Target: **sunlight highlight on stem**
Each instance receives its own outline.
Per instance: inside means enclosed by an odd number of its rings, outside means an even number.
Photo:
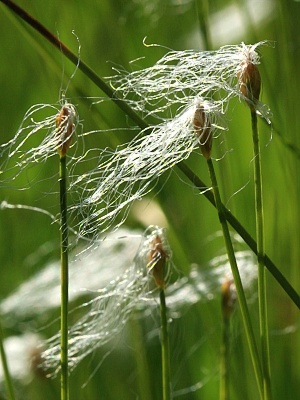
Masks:
[[[270,371],[269,341],[268,334],[267,302],[266,293],[266,270],[264,260],[264,256],[265,252],[264,247],[264,228],[263,207],[262,186],[261,163],[261,159],[259,145],[259,139],[257,125],[257,116],[255,110],[251,110],[252,132],[253,137],[254,159],[254,170],[255,192],[255,197],[256,205],[255,209],[256,215],[257,252],[258,266],[258,290],[259,310],[260,330],[263,374],[264,384],[264,400],[271,400],[272,398],[271,390]]]
[[[57,127],[55,131],[55,137],[57,141],[57,148],[60,158],[59,178],[60,184],[60,214],[61,218],[60,235],[61,257],[61,343],[61,400],[69,400],[69,379],[68,356],[68,313],[69,291],[69,278],[68,255],[68,232],[67,209],[67,179],[66,154],[71,143],[74,130],[74,126],[75,112],[74,107],[70,104],[65,104],[56,118],[56,123]]]
[[[69,278],[68,265],[68,235],[67,212],[67,201],[66,178],[66,156],[60,157],[60,197],[61,219],[61,225],[60,229],[61,239],[61,400],[68,400],[69,398],[68,360],[68,282]]]
[[[161,332],[162,336],[161,339],[162,345],[161,343],[162,349],[162,370],[163,392],[163,400],[171,400],[171,394],[170,363],[170,353],[169,340],[168,329],[167,314],[167,310],[165,298],[165,293],[164,289],[160,289],[160,298],[161,320]]]

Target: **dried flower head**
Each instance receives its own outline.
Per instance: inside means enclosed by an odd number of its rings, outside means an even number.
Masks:
[[[17,187],[19,183],[18,178],[21,174],[26,174],[28,170],[34,166],[38,167],[59,152],[64,155],[70,145],[72,135],[74,135],[76,125],[78,124],[78,116],[73,105],[67,102],[59,111],[56,105],[44,104],[37,104],[33,106],[27,111],[19,128],[14,136],[6,143],[0,145],[0,156],[1,162],[0,166],[1,182],[12,183]],[[32,187],[33,182],[38,174],[31,174],[31,179],[25,188],[23,185],[20,189],[24,190]],[[24,179],[21,179],[19,184],[24,185]],[[26,175],[26,181],[29,175]]]
[[[60,157],[64,157],[69,149],[72,139],[75,126],[74,121],[75,121],[76,113],[74,106],[70,103],[66,103],[62,108],[60,112],[56,117],[56,129],[55,134],[58,139],[58,150]]]
[[[151,273],[158,288],[164,289],[168,280],[170,271],[169,270],[170,262],[172,256],[170,246],[167,239],[166,233],[166,229],[158,226],[149,226],[145,233],[146,237],[142,245],[138,254],[137,261],[141,266],[146,266],[149,272]]]
[[[212,133],[211,124],[206,111],[205,112],[205,107],[203,103],[199,103],[196,107],[193,120],[194,128],[196,134],[198,138],[199,143],[203,156],[207,159],[211,158],[212,140]]]
[[[240,91],[251,110],[254,111],[258,103],[260,94],[261,86],[261,77],[257,65],[259,63],[259,59],[258,55],[255,50],[256,46],[255,45],[250,47],[244,46],[244,58],[242,61],[238,70],[238,79]]]
[[[194,120],[197,107],[202,104],[209,119],[210,127],[210,134],[211,138],[215,129],[224,130],[220,116],[221,112],[218,103],[206,101],[200,98],[195,98],[178,115],[171,119],[165,121],[142,132],[126,145],[120,146],[114,151],[103,150],[100,154],[97,167],[88,173],[82,174],[74,181],[70,183],[70,189],[83,188],[82,198],[84,199],[79,206],[79,212],[83,215],[78,228],[81,235],[91,237],[96,234],[98,229],[102,232],[112,228],[112,223],[115,230],[123,223],[133,202],[148,194],[155,186],[160,176],[171,169],[178,163],[188,158],[192,152],[199,149],[199,141],[194,133]],[[210,137],[205,145],[209,146]]]
[[[160,236],[156,235],[150,244],[150,248],[148,256],[149,262],[147,266],[152,273],[156,284],[160,289],[164,289],[165,285],[166,262],[167,262],[169,256],[167,252],[163,247],[162,240]]]

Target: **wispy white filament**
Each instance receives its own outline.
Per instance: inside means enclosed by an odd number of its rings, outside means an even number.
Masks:
[[[92,171],[74,181],[73,185],[79,185],[84,189],[79,211],[76,205],[73,210],[83,215],[78,229],[81,235],[97,235],[96,227],[101,231],[119,227],[124,221],[133,202],[142,198],[153,188],[159,176],[183,160],[187,159],[198,146],[192,123],[196,107],[199,102],[205,104],[205,112],[209,114],[213,129],[219,128],[224,129],[218,117],[226,111],[230,98],[241,96],[237,77],[247,63],[259,64],[260,60],[256,48],[265,42],[260,42],[254,45],[223,46],[220,50],[211,52],[181,51],[172,51],[168,53],[153,66],[142,70],[129,73],[120,72],[109,80],[119,96],[129,103],[131,107],[146,117],[150,115],[158,118],[158,125],[152,125],[127,145],[118,147],[113,154],[104,152],[100,154],[98,166]],[[268,119],[268,111],[263,104],[257,104],[257,111]]]
[[[188,158],[198,146],[197,138],[193,130],[193,118],[199,99],[198,98],[179,115],[156,126],[151,127],[150,132],[144,131],[138,136],[125,146],[119,146],[113,154],[105,151],[101,153],[97,167],[89,173],[78,177],[70,186],[71,190],[79,186],[82,188],[82,201],[79,205],[79,211],[76,206],[70,207],[72,211],[80,212],[82,216],[78,229],[81,236],[97,234],[97,229],[103,232],[111,228],[116,228],[123,223],[133,202],[142,198],[154,187],[159,177],[178,163]],[[218,111],[215,103],[203,102],[208,113],[212,113],[212,131],[221,127],[218,123]]]
[[[197,104],[203,104],[211,122],[212,130],[225,129],[221,118],[227,109],[229,100],[241,96],[238,85],[237,77],[247,63],[259,64],[260,60],[257,48],[265,42],[260,42],[253,45],[242,44],[223,47],[216,51],[200,52],[190,50],[182,51],[170,51],[153,66],[145,69],[128,73],[120,71],[109,79],[118,96],[131,105],[131,107],[146,117],[157,117],[156,124],[152,124],[130,142],[115,149],[96,149],[84,151],[81,156],[73,156],[69,164],[69,224],[78,237],[84,237],[93,240],[97,239],[103,232],[119,228],[126,219],[133,202],[140,199],[152,190],[160,176],[188,157],[199,146],[194,132],[193,119]],[[38,105],[27,112],[22,125],[13,139],[0,147],[1,155],[4,160],[1,166],[4,178],[3,182],[13,182],[19,174],[31,165],[43,162],[51,156],[57,153],[57,141],[55,123],[55,118],[53,114],[40,122],[33,122],[37,112],[49,107],[54,110],[56,107]],[[96,153],[97,164],[96,168],[84,170],[85,166],[89,164],[89,158]],[[256,111],[268,119],[268,109],[259,103]],[[37,134],[42,135],[41,140],[36,141]]]
[[[165,111],[169,110],[168,118],[172,117],[172,107],[177,110],[191,103],[194,98],[198,97],[208,100],[214,99],[225,112],[231,98],[241,96],[237,82],[237,77],[243,64],[247,62],[259,65],[260,59],[256,49],[261,45],[267,42],[259,42],[253,45],[247,45],[243,43],[239,45],[226,45],[215,51],[196,51],[192,50],[176,51],[170,51],[154,65],[148,68],[128,73],[119,70],[117,75],[111,77],[110,80],[118,95],[128,100],[131,106],[136,110],[142,112],[145,116],[152,115],[164,117]],[[268,116],[268,110],[261,103],[258,107],[258,111],[266,117]]]
[[[9,183],[16,180],[18,176],[32,165],[45,162],[50,157],[57,155],[58,147],[62,144],[61,137],[65,137],[64,141],[68,140],[68,135],[66,132],[68,124],[61,128],[60,137],[57,135],[56,118],[60,110],[57,106],[46,104],[38,104],[33,106],[27,111],[17,132],[10,141],[4,144],[0,145],[0,160],[1,158],[0,173],[1,181]],[[78,117],[73,105],[67,103],[63,106],[70,110],[70,117],[73,125],[78,125]],[[45,113],[50,114],[45,119]]]

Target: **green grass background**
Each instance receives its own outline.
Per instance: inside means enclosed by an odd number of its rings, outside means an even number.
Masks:
[[[300,185],[299,154],[295,150],[300,148],[299,121],[300,3],[296,1],[272,0],[265,2],[266,16],[259,24],[256,19],[262,11],[258,7],[250,13],[246,2],[241,0],[229,2],[218,0],[209,6],[208,19],[202,14],[210,32],[212,50],[224,44],[270,40],[275,46],[261,47],[262,100],[270,106],[273,114],[271,127],[260,121],[265,212],[266,252],[299,293],[300,229],[299,206]],[[80,57],[101,76],[112,75],[112,65],[123,65],[126,69],[150,66],[167,51],[157,47],[146,48],[142,39],[176,50],[205,48],[194,1],[114,0],[61,2],[55,1],[17,1],[77,54],[78,43],[72,32],[78,36],[81,46]],[[27,109],[35,103],[58,103],[60,86],[65,87],[75,67],[0,3],[0,28],[1,32],[0,61],[1,90],[0,103],[0,139],[2,144],[14,135]],[[134,321],[129,324],[111,352],[85,388],[81,388],[110,349],[105,347],[82,363],[70,377],[71,399],[161,399],[160,352],[158,335],[153,334],[159,327],[159,311],[148,320]],[[172,373],[174,391],[180,399],[218,399],[218,377],[221,329],[219,300],[194,305],[170,324]],[[161,177],[153,193],[168,221],[168,233],[177,269],[187,275],[192,262],[204,267],[212,257],[220,253],[222,241],[208,242],[208,237],[220,230],[216,212],[206,199],[184,182],[185,178],[175,169],[171,175]],[[228,113],[229,129],[214,147],[214,156],[221,156],[226,149],[234,149],[216,164],[224,201],[253,236],[255,232],[254,201],[250,115],[246,106],[236,100]],[[46,242],[56,242],[58,258],[58,228],[43,215],[23,210],[0,211],[0,255],[1,265],[0,296],[1,300],[43,266],[27,262],[28,257]],[[299,312],[269,273],[267,277],[273,399],[296,399],[300,392],[300,359]],[[85,130],[122,127],[126,126],[127,119],[115,105],[110,103],[91,108],[89,97],[104,95],[78,70],[69,85],[67,94],[76,105]],[[233,318],[231,389],[232,399],[257,399],[258,395],[238,309]],[[53,157],[45,168],[39,168],[41,183],[31,190],[19,191],[0,186],[1,200],[55,210],[57,197],[40,195],[50,190],[48,177],[54,174],[59,165]],[[24,399],[54,399],[59,397],[59,379],[48,381],[35,376],[32,381],[18,390],[18,397]],[[235,6],[242,20],[242,30],[229,29],[229,34],[218,35],[225,27],[226,19],[213,23],[217,13],[230,5]],[[87,145],[100,148],[129,140],[135,134],[121,131],[89,138]],[[188,163],[206,183],[208,178],[204,159],[194,155]],[[147,374],[147,370],[138,368],[138,356],[144,352],[148,367],[149,391],[146,384],[140,391],[139,384]],[[257,305],[254,287],[250,309],[257,333]],[[6,335],[19,333],[21,328],[17,321],[15,325],[5,328]],[[128,223],[133,227],[143,227],[139,219],[131,215]],[[182,388],[189,388],[188,393],[179,393]],[[128,62],[140,58],[132,67]],[[55,193],[59,189],[52,181]]]

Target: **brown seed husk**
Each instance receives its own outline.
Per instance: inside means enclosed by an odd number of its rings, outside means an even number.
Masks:
[[[164,249],[163,250],[163,245],[160,237],[156,236],[153,240],[151,244],[151,248],[148,255],[149,265],[150,270],[151,269],[156,285],[161,289],[165,289],[165,268],[168,255]]]
[[[204,157],[208,160],[211,156],[212,142],[211,125],[203,106],[203,105],[199,104],[196,108],[193,119],[194,129],[198,138],[200,148]]]

